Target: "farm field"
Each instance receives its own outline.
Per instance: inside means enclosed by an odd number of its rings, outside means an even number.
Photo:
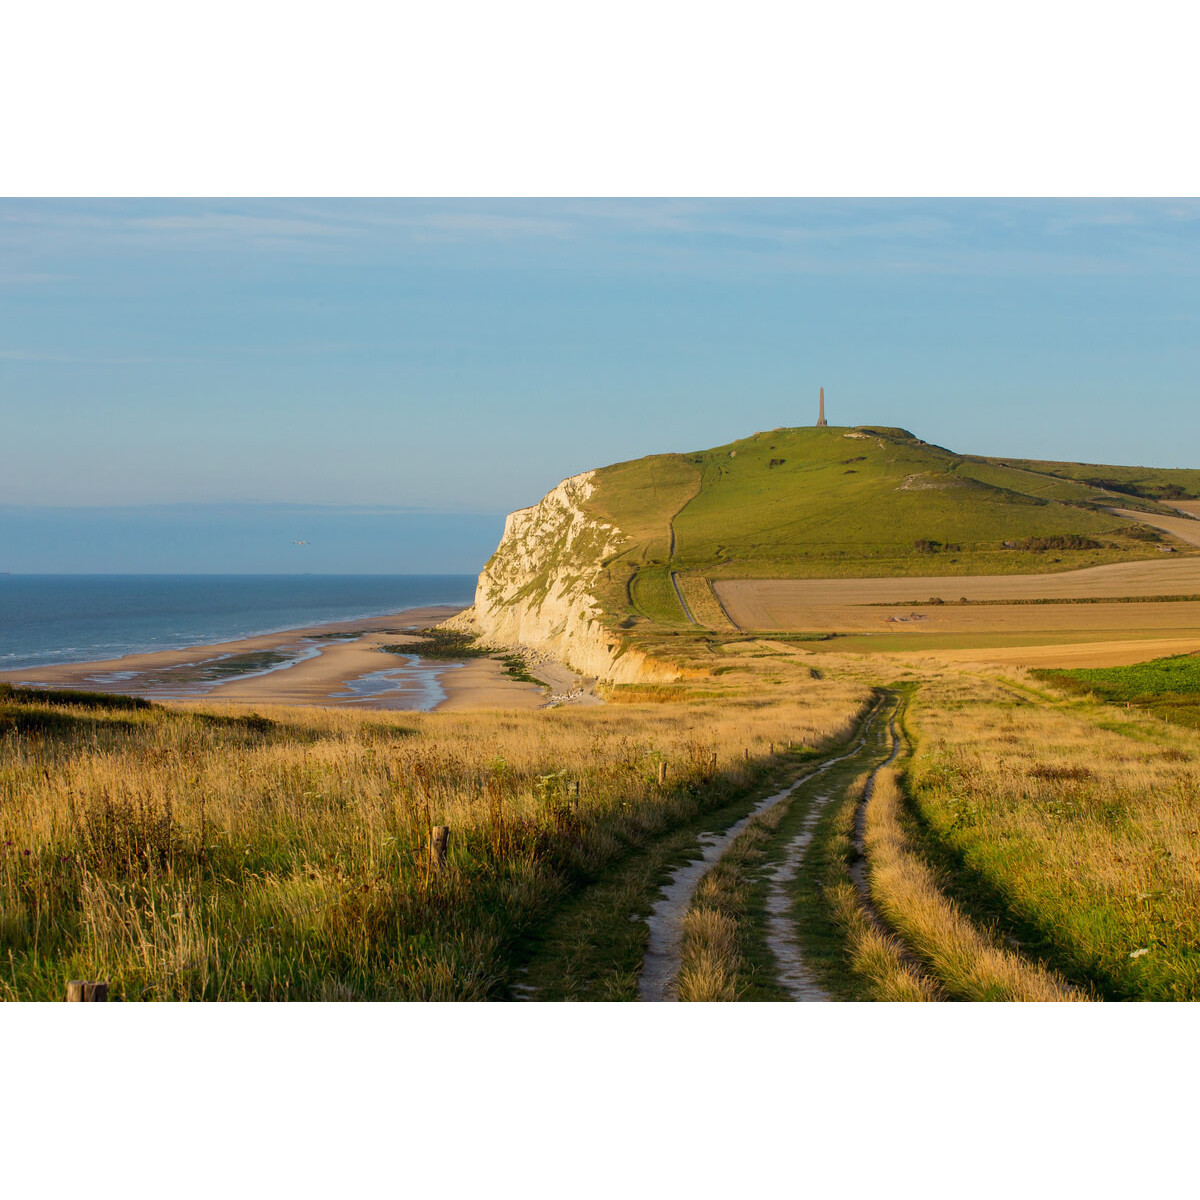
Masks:
[[[964,605],[954,603],[897,605],[833,604],[797,605],[788,612],[789,628],[804,632],[876,634],[917,644],[942,635],[974,634],[1021,635],[1080,635],[1088,638],[1094,633],[1144,637],[1176,632],[1200,636],[1200,600],[1159,602],[1152,601],[1012,604],[981,602]]]
[[[1200,594],[1200,558],[1164,558],[1155,562],[1114,564],[1054,574],[986,576],[841,579],[765,579],[715,580],[712,587],[731,618],[744,629],[796,628],[794,613],[812,605],[917,604],[936,596],[948,603],[963,597],[971,601],[1108,599],[1151,597],[1194,597]]]
[[[1103,701],[1137,707],[1164,720],[1194,728],[1200,728],[1200,656],[1195,653],[1171,656],[1127,666],[1041,672],[1039,677],[1070,692],[1097,697]]]
[[[883,635],[879,637],[849,637],[838,641],[838,648],[849,654],[892,656],[898,662],[935,670],[940,667],[990,664],[996,666],[1040,668],[1074,668],[1119,666],[1139,663],[1166,656],[1200,651],[1200,635],[1165,638],[1135,636],[1115,639],[1109,635],[1063,635],[1052,641],[1037,635],[995,635],[977,634],[933,637],[926,643]]]

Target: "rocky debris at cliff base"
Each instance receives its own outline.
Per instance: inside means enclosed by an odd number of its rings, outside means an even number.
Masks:
[[[580,688],[572,691],[551,694],[543,707],[550,708],[571,704],[593,705],[602,703],[601,699],[593,693]]]

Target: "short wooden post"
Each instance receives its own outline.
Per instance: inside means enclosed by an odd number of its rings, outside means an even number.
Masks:
[[[775,756],[775,744],[772,740],[770,743],[770,756],[773,757]]]
[[[658,782],[659,786],[665,785],[667,774],[667,764],[666,760],[661,760],[658,764]]]
[[[749,762],[750,755],[750,751],[748,746],[744,750],[744,759]]]
[[[578,780],[573,780],[570,786],[570,800],[569,805],[571,813],[577,813],[579,806],[580,785]]]
[[[717,772],[718,762],[718,756],[717,752],[712,752],[711,759],[710,768],[713,773]]]
[[[70,981],[67,986],[67,1002],[107,1002],[108,983],[101,981]]]
[[[449,827],[444,825],[433,827],[430,846],[431,850],[431,866],[435,872],[440,872],[446,864],[450,831]]]

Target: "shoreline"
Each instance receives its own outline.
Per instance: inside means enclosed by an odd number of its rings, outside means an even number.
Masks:
[[[276,631],[230,641],[125,655],[117,658],[0,671],[0,682],[136,695],[159,701],[297,705],[404,711],[457,710],[476,707],[541,708],[558,681],[558,670],[543,686],[509,679],[501,663],[487,657],[459,663],[409,660],[380,648],[386,645],[402,645],[419,628],[438,623],[464,610],[456,605],[423,605],[360,620],[345,620]],[[242,658],[245,669],[237,669],[237,660]]]

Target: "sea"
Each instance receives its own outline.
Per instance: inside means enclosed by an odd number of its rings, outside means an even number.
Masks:
[[[467,606],[474,600],[475,575],[173,575],[0,575],[0,671],[114,658],[129,654],[216,643],[329,622],[351,621],[429,605]]]

